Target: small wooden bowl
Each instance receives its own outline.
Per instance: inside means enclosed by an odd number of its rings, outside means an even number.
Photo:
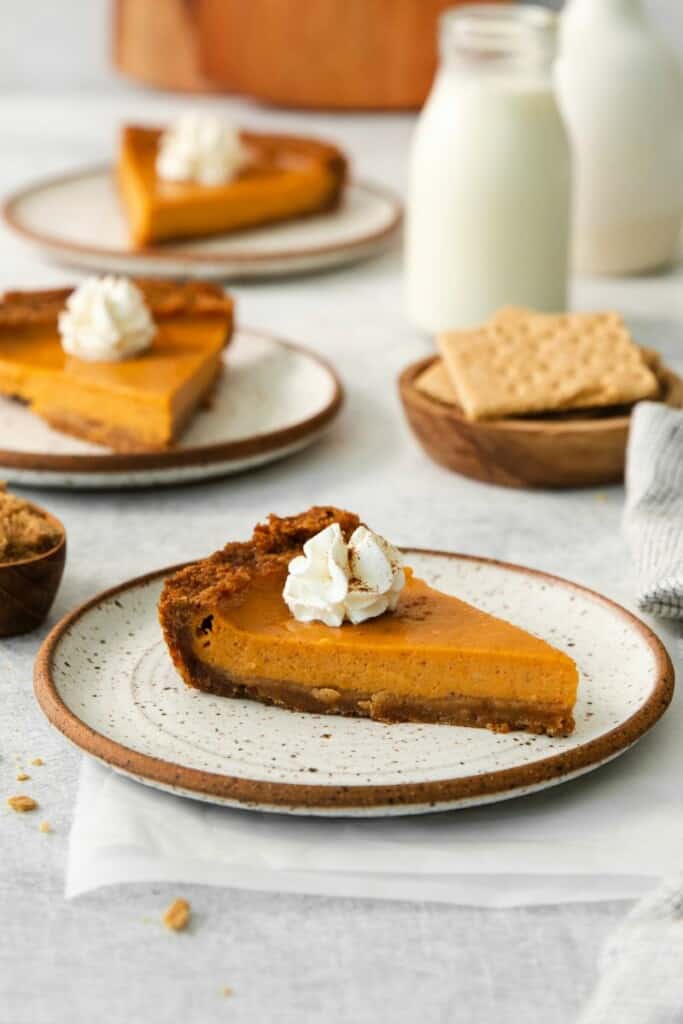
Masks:
[[[478,480],[513,487],[565,488],[601,485],[620,481],[623,477],[630,418],[628,414],[589,418],[491,420],[475,422],[467,421],[459,407],[443,403],[424,394],[415,387],[416,378],[436,359],[432,356],[408,366],[399,377],[399,390],[407,418],[417,438],[433,460],[449,469]]]
[[[8,637],[27,633],[41,625],[53,604],[63,573],[66,556],[66,532],[62,523],[44,508],[32,504],[33,508],[42,513],[59,531],[60,539],[52,549],[27,559],[11,562],[0,562],[0,637]]]

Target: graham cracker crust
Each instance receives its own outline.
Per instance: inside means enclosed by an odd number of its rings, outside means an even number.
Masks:
[[[330,687],[314,688],[288,682],[263,679],[241,680],[233,675],[197,661],[192,655],[188,638],[183,638],[187,643],[185,652],[193,666],[191,686],[218,696],[254,700],[267,705],[283,707],[289,710],[319,714],[366,718],[385,723],[416,722],[484,728],[501,733],[521,731],[552,736],[568,736],[574,731],[575,721],[570,713],[553,705],[460,696],[423,700],[383,691],[374,693],[347,689],[340,691]]]
[[[249,542],[232,542],[210,556],[186,567],[166,580],[159,604],[160,619],[168,645],[172,647],[173,635],[178,627],[182,627],[202,605],[238,600],[254,578],[263,573],[278,572],[287,567],[290,560],[301,552],[305,542],[332,523],[338,523],[346,540],[361,522],[357,515],[331,506],[314,506],[303,514],[289,517],[269,516],[266,522],[257,524]]]
[[[121,427],[114,427],[65,410],[59,413],[40,412],[41,418],[55,430],[78,439],[101,445],[119,453],[151,452],[167,450],[175,442],[171,441],[166,445],[141,444],[138,435]]]
[[[203,282],[184,282],[139,278],[130,279],[140,290],[154,320],[182,315],[193,316],[208,316],[219,315],[229,317],[231,326],[235,302],[217,286]],[[55,325],[73,288],[30,291],[7,291],[0,300],[0,330]]]

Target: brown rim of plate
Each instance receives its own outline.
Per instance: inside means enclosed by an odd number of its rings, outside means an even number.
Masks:
[[[245,327],[239,329],[252,336],[271,341],[285,348],[299,353],[313,360],[327,372],[334,384],[333,394],[326,406],[317,413],[293,425],[240,440],[146,452],[109,453],[97,455],[35,453],[0,450],[0,468],[85,473],[113,473],[143,471],[222,463],[285,448],[299,440],[321,430],[335,418],[344,401],[344,391],[339,377],[329,362],[307,347],[281,339],[274,335]],[[226,351],[229,360],[230,347]]]
[[[240,264],[246,267],[276,261],[290,261],[357,249],[361,249],[389,238],[399,227],[403,218],[403,207],[399,198],[389,189],[359,180],[347,184],[358,186],[387,202],[393,211],[388,225],[349,241],[262,253],[237,252],[229,254],[214,252],[194,253],[173,249],[173,240],[161,246],[152,246],[135,249],[112,249],[70,242],[25,226],[16,212],[19,205],[36,193],[108,171],[113,176],[113,164],[99,164],[35,182],[13,193],[3,201],[2,216],[7,226],[27,240],[61,252],[119,259],[147,258],[161,261],[184,262],[200,265],[223,263]],[[193,241],[187,238],[183,244]]]
[[[173,566],[135,578],[93,597],[62,619],[46,637],[37,655],[34,671],[35,697],[49,721],[77,746],[110,766],[166,787],[175,787],[207,797],[285,809],[300,808],[338,809],[383,806],[435,805],[470,798],[491,796],[552,781],[597,765],[621,753],[643,735],[661,717],[673,697],[674,668],[664,645],[642,621],[609,598],[578,584],[544,572],[496,560],[429,549],[405,548],[406,553],[427,554],[490,565],[537,577],[583,593],[616,611],[640,634],[655,657],[657,677],[651,694],[636,713],[602,736],[573,749],[530,764],[479,775],[419,783],[359,786],[330,786],[264,782],[206,772],[178,765],[133,750],[100,734],[80,720],[62,701],[52,677],[53,656],[65,632],[87,611],[122,592],[167,576],[182,566]]]
[[[9,568],[22,568],[54,555],[58,551],[65,546],[67,537],[66,529],[61,521],[52,513],[42,506],[27,500],[26,503],[34,510],[40,513],[56,527],[60,535],[59,539],[55,545],[47,550],[31,556],[17,560],[7,561],[0,560],[0,571]]]
[[[421,373],[440,358],[437,354],[409,364],[399,375],[399,389],[409,389],[411,400],[420,403],[427,410],[447,411],[455,420],[468,423],[471,427],[480,426],[506,433],[546,434],[559,433],[566,434],[568,430],[579,432],[594,432],[602,428],[613,430],[620,429],[628,430],[631,415],[608,415],[595,417],[546,419],[534,418],[485,419],[473,421],[466,418],[459,406],[444,402],[422,392],[415,386],[415,382]]]

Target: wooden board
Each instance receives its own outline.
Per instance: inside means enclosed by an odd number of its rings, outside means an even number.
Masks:
[[[296,107],[339,109],[408,109],[420,107],[427,95],[436,68],[438,19],[445,9],[455,7],[460,0],[116,0],[114,58],[119,70],[151,85],[190,91],[220,90],[246,93],[274,104]]]
[[[196,4],[191,0],[116,0],[113,10],[113,57],[116,67],[124,73],[148,85],[191,92],[209,91],[214,87],[202,71]]]

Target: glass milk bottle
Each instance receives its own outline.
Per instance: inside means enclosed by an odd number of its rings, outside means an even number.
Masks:
[[[504,305],[521,305],[549,312],[565,310],[567,298],[571,169],[568,137],[553,93],[552,78],[557,26],[556,15],[540,7],[476,4],[446,12],[440,23],[441,62],[430,95],[420,117],[413,142],[406,230],[405,268],[409,316],[417,326],[430,332],[479,325]]]
[[[683,75],[675,51],[650,22],[641,0],[568,0],[562,17],[561,56],[557,69],[558,93],[572,142],[575,163],[574,254],[576,268],[587,273],[628,274],[653,270],[674,260],[683,221]]]

